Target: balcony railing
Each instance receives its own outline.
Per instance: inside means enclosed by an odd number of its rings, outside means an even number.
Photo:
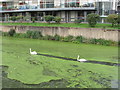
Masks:
[[[19,6],[4,6],[4,7],[0,7],[0,11],[12,11],[12,10],[28,10],[28,9],[34,9],[35,10],[35,9],[40,9],[40,6],[31,6],[31,5],[19,5]],[[92,6],[65,7],[65,6],[64,7],[61,7],[61,8],[96,8]],[[54,5],[53,8],[57,8]],[[45,8],[41,8],[41,9],[45,9]],[[60,8],[60,7],[59,7]],[[47,8],[46,9],[47,9]]]

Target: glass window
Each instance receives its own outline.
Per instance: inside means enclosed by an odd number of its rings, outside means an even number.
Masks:
[[[54,0],[41,0],[40,3],[40,8],[54,8]]]

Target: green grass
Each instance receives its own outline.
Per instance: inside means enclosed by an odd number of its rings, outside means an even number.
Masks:
[[[51,23],[53,24],[43,23],[2,23],[2,25],[18,25],[31,26],[42,26],[55,27],[71,27],[84,28],[91,28],[88,24],[84,23],[79,24],[71,23],[63,23],[59,24]],[[111,24],[101,24],[99,23],[96,25],[97,26],[92,28],[101,28],[106,27],[106,29],[118,29],[118,27],[111,27]]]
[[[8,72],[8,78],[17,80],[23,82],[21,83],[30,84],[40,84],[41,87],[51,87],[52,83],[54,84],[53,87],[71,87],[90,88],[98,88],[111,87],[111,81],[117,80],[118,75],[117,74],[117,67],[113,66],[109,66],[105,65],[82,63],[75,61],[70,61],[59,59],[53,58],[37,55],[30,55],[29,52],[29,48],[31,48],[36,51],[42,53],[47,53],[52,55],[69,57],[76,58],[79,53],[82,56],[87,59],[103,60],[104,61],[116,62],[117,61],[112,58],[117,56],[117,47],[93,45],[79,44],[67,43],[63,42],[38,40],[32,39],[23,39],[17,38],[3,37],[2,40],[2,47],[3,45],[2,51],[2,55],[3,59],[2,64],[9,67],[7,71],[5,72]],[[52,82],[59,82],[64,83],[66,84],[60,86]],[[48,84],[41,86],[41,84],[45,83],[45,82]],[[33,86],[28,86],[31,87],[35,87]]]

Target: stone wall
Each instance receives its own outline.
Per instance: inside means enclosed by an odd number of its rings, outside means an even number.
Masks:
[[[28,30],[36,30],[41,31],[43,35],[52,35],[52,36],[56,34],[60,35],[61,36],[66,36],[70,35],[75,36],[80,36],[80,35],[87,38],[94,38],[98,39],[101,38],[107,40],[118,41],[118,34],[120,31],[120,30],[111,30],[95,28],[77,28],[61,27],[45,27],[39,26],[41,27],[37,26],[0,26],[2,31],[5,32],[7,32],[11,29],[15,29],[16,31],[16,32],[20,33],[24,33]]]

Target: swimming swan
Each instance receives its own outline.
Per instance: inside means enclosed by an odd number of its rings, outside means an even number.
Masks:
[[[35,51],[31,52],[31,47],[30,49],[30,54],[32,55],[36,55],[38,53]]]
[[[78,54],[77,61],[84,62],[88,60],[85,59],[79,59],[80,56]]]

